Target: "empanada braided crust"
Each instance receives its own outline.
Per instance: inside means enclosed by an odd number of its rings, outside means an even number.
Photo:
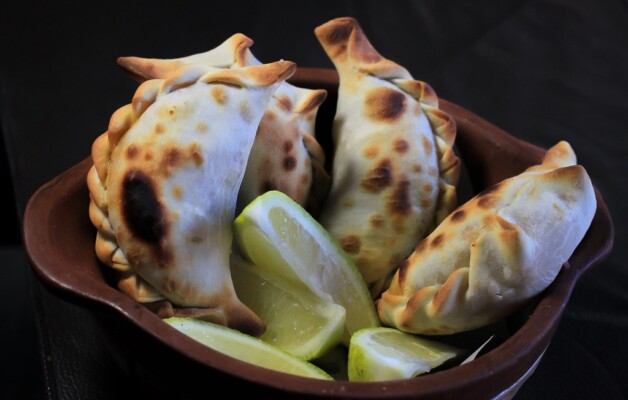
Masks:
[[[178,308],[181,315],[194,315],[258,336],[265,328],[263,322],[236,298],[229,270],[229,256],[232,240],[232,226],[237,196],[258,125],[274,91],[297,69],[293,62],[281,61],[275,63],[232,69],[219,69],[198,65],[183,66],[164,79],[147,80],[139,86],[131,103],[118,109],[111,117],[108,130],[94,141],[92,148],[93,167],[88,173],[87,182],[90,193],[90,219],[98,230],[95,246],[98,258],[119,272],[119,288],[139,301],[150,302],[165,298]]]

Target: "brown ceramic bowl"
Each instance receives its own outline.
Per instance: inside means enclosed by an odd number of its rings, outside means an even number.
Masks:
[[[92,311],[107,344],[120,364],[140,386],[154,393],[173,392],[184,398],[189,388],[200,387],[207,396],[219,386],[231,395],[252,393],[273,398],[326,398],[447,399],[451,398],[502,399],[512,397],[534,369],[550,342],[575,284],[585,271],[602,260],[610,251],[613,241],[613,225],[605,203],[597,192],[598,209],[588,233],[553,283],[526,307],[498,324],[500,333],[487,350],[470,363],[434,371],[414,379],[373,383],[357,383],[344,380],[322,381],[284,374],[245,363],[209,349],[180,333],[160,320],[157,316],[112,286],[108,270],[98,262],[94,252],[95,231],[88,217],[89,197],[85,179],[92,160],[88,157],[43,186],[31,197],[24,215],[24,245],[32,266],[43,283],[60,295],[73,300]],[[540,161],[544,153],[543,149],[513,137],[472,113],[443,99],[441,106],[456,119],[458,127],[456,147],[467,172],[465,177],[472,192],[477,192]],[[330,95],[319,111],[316,135],[324,147],[330,149],[329,133],[334,111],[338,78],[334,70],[301,68],[290,81],[298,86],[327,89]]]

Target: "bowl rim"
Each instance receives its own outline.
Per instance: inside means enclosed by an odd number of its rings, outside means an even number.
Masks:
[[[438,394],[449,393],[469,394],[469,388],[479,383],[493,387],[495,396],[506,389],[501,382],[505,379],[514,383],[540,359],[551,340],[575,285],[582,274],[606,258],[613,245],[614,231],[611,216],[599,190],[595,189],[598,206],[594,219],[586,236],[554,281],[543,293],[530,316],[516,332],[497,347],[480,356],[471,363],[424,375],[414,379],[382,382],[323,381],[273,371],[235,359],[206,347],[182,334],[133,300],[97,277],[78,273],[69,273],[68,268],[75,268],[79,265],[65,266],[62,259],[48,257],[46,250],[51,244],[53,214],[73,196],[86,194],[85,176],[92,163],[91,157],[87,157],[43,185],[30,197],[24,212],[22,235],[25,251],[29,262],[39,279],[47,286],[88,308],[98,304],[114,310],[153,338],[187,357],[207,366],[256,384],[268,386],[283,392],[320,397],[371,397],[404,398],[418,396],[422,398],[437,398]],[[455,115],[457,124],[461,127],[471,124],[489,131],[503,139],[519,142],[531,151],[538,159],[545,150],[514,137],[468,110],[444,99],[440,99],[442,110]],[[299,68],[290,81],[304,86],[313,85],[324,88],[338,87],[338,76],[334,70],[323,68]]]

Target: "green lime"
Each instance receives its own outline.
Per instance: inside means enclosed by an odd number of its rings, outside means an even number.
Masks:
[[[321,298],[301,288],[297,288],[264,269],[258,268],[252,263],[234,255],[231,258],[231,272],[236,293],[239,299],[250,308],[263,320],[268,329],[259,338],[305,360],[318,358],[340,343],[345,322],[345,310],[342,306]]]
[[[319,379],[334,380],[331,376],[315,365],[305,361],[258,338],[253,337],[236,330],[202,320],[191,318],[172,317],[163,320],[167,323],[184,334],[217,351],[243,361],[263,367],[285,373]]]
[[[360,330],[353,335],[350,342],[348,358],[348,377],[350,381],[378,381],[408,379],[427,372],[451,359],[460,355],[462,351],[452,346],[423,338],[413,334],[405,333],[393,328],[380,327]]]
[[[360,329],[380,326],[380,322],[366,284],[357,268],[323,227],[303,208],[286,195],[278,191],[269,191],[258,197],[246,207],[235,220],[234,236],[238,247],[242,253],[258,267],[290,284],[295,290],[307,293],[313,293],[322,298],[340,305],[346,309],[345,326],[342,340],[344,344],[348,345],[351,335]]]

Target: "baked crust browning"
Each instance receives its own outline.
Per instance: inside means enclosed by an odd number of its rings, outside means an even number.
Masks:
[[[415,250],[403,263],[393,278],[390,286],[382,295],[376,306],[382,323],[408,332],[424,334],[450,334],[477,328],[494,322],[508,315],[545,289],[555,278],[584,236],[592,221],[596,208],[594,189],[584,168],[576,163],[575,154],[567,142],[562,141],[548,150],[542,163],[531,167],[521,174],[505,180],[480,193],[456,209],[429,235],[418,244]]]
[[[90,193],[90,219],[98,231],[95,246],[98,259],[118,271],[118,288],[140,302],[160,302],[159,311],[163,315],[193,315],[257,336],[265,330],[264,322],[236,298],[229,270],[229,256],[232,238],[231,225],[234,215],[237,195],[258,124],[276,88],[295,71],[294,63],[282,62],[224,70],[198,65],[184,65],[163,79],[147,80],[139,86],[130,104],[122,107],[112,115],[108,130],[94,141],[92,148],[93,166],[88,173],[87,182]],[[172,306],[164,306],[166,299]]]
[[[269,190],[279,190],[286,194],[313,214],[317,214],[329,189],[330,178],[325,168],[325,153],[315,138],[315,127],[316,117],[319,107],[327,97],[327,91],[320,89],[305,89],[283,82],[274,94],[259,125],[239,195],[237,207],[238,213],[256,197]],[[241,33],[236,33],[215,48],[205,52],[175,59],[163,59],[132,57],[118,57],[118,64],[140,81],[156,78],[162,78],[173,71],[187,65],[204,65],[229,69],[262,64],[252,53],[250,49],[254,41]]]
[[[456,187],[459,178],[460,162],[453,149],[456,133],[456,124],[453,118],[438,108],[438,97],[429,84],[414,79],[406,69],[380,55],[370,42],[355,19],[347,17],[332,20],[314,29],[316,36],[337,70],[340,78],[337,108],[332,133],[334,145],[334,158],[332,164],[332,183],[329,195],[320,215],[321,224],[339,241],[354,238],[351,243],[360,242],[359,248],[351,246],[349,255],[357,265],[375,297],[382,291],[401,261],[410,255],[419,240],[431,231],[456,205]]]

